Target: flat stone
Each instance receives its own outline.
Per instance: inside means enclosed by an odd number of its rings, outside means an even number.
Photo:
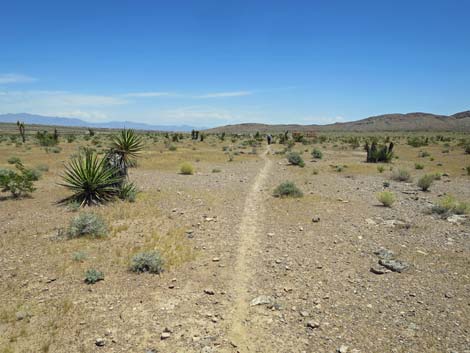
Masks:
[[[394,253],[392,251],[385,248],[381,248],[377,250],[373,253],[381,259],[391,259],[394,257]]]
[[[164,340],[167,339],[171,337],[171,333],[169,332],[163,332],[160,337],[162,339],[160,340]]]
[[[392,271],[401,273],[402,272],[407,270],[410,266],[409,264],[405,262],[400,260],[388,259],[379,259],[379,264],[383,266]]]
[[[265,305],[269,305],[273,306],[274,304],[274,298],[273,298],[269,296],[262,295],[255,298],[250,302],[250,306]]]

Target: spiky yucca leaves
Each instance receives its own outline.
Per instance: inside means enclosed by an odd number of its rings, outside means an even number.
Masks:
[[[60,203],[77,202],[82,206],[90,206],[106,202],[115,198],[119,191],[117,185],[121,184],[121,179],[115,169],[110,167],[105,158],[99,159],[95,153],[89,150],[85,150],[85,152],[70,160],[69,164],[65,166],[65,173],[62,177],[64,181],[61,185],[73,191],[74,194],[62,200]]]
[[[127,170],[134,162],[134,160],[143,149],[143,142],[142,137],[136,134],[134,130],[124,129],[118,134],[112,137],[112,141],[110,150],[107,156],[108,163],[119,170],[119,173],[123,178],[128,176]]]

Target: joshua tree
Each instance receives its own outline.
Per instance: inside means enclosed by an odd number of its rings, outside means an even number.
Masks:
[[[19,131],[20,134],[22,139],[22,142],[25,143],[25,127],[24,122],[17,121],[17,124]]]

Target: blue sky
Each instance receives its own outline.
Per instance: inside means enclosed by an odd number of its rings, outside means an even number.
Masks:
[[[325,123],[353,120],[383,113],[421,111],[448,114],[470,109],[470,0],[323,1],[204,1],[147,1],[143,0],[125,1],[38,1],[4,0],[0,5],[0,113],[32,113],[76,117],[91,121],[128,120],[158,124],[189,124],[197,126],[210,126],[242,122],[287,123]]]

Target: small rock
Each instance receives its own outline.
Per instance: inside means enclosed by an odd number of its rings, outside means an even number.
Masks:
[[[160,335],[161,340],[163,340],[167,339],[171,337],[171,333],[169,332],[162,332],[161,337]]]
[[[453,215],[449,217],[448,216],[447,221],[453,224],[457,224],[457,225],[461,224],[465,222],[467,218],[465,215]]]
[[[216,257],[215,257],[211,260],[214,262],[219,262],[220,260],[220,258]]]
[[[381,248],[377,250],[373,253],[376,255],[381,259],[391,259],[394,257],[394,253],[392,251],[385,248]]]
[[[308,321],[307,321],[306,325],[308,328],[315,329],[320,327],[320,324],[317,322],[310,320]]]
[[[409,264],[405,262],[400,260],[386,259],[379,259],[379,264],[383,266],[392,271],[401,273],[402,272],[408,269],[410,266]]]
[[[310,315],[308,311],[301,311],[300,314],[302,317],[308,317]]]
[[[103,338],[97,338],[95,341],[95,345],[99,347],[101,347],[105,346],[106,342]]]
[[[319,216],[315,216],[312,218],[312,222],[314,223],[318,223],[320,221],[320,217]]]
[[[349,348],[349,347],[345,345],[341,345],[337,350],[338,353],[347,353]]]
[[[210,289],[204,289],[204,293],[209,295],[213,295],[215,294],[214,290]]]
[[[27,315],[29,314],[23,311],[20,311],[16,313],[16,320],[19,321],[26,319],[29,315]]]
[[[263,305],[269,305],[273,306],[274,304],[274,298],[273,298],[269,296],[262,295],[255,298],[250,302],[250,306]]]

